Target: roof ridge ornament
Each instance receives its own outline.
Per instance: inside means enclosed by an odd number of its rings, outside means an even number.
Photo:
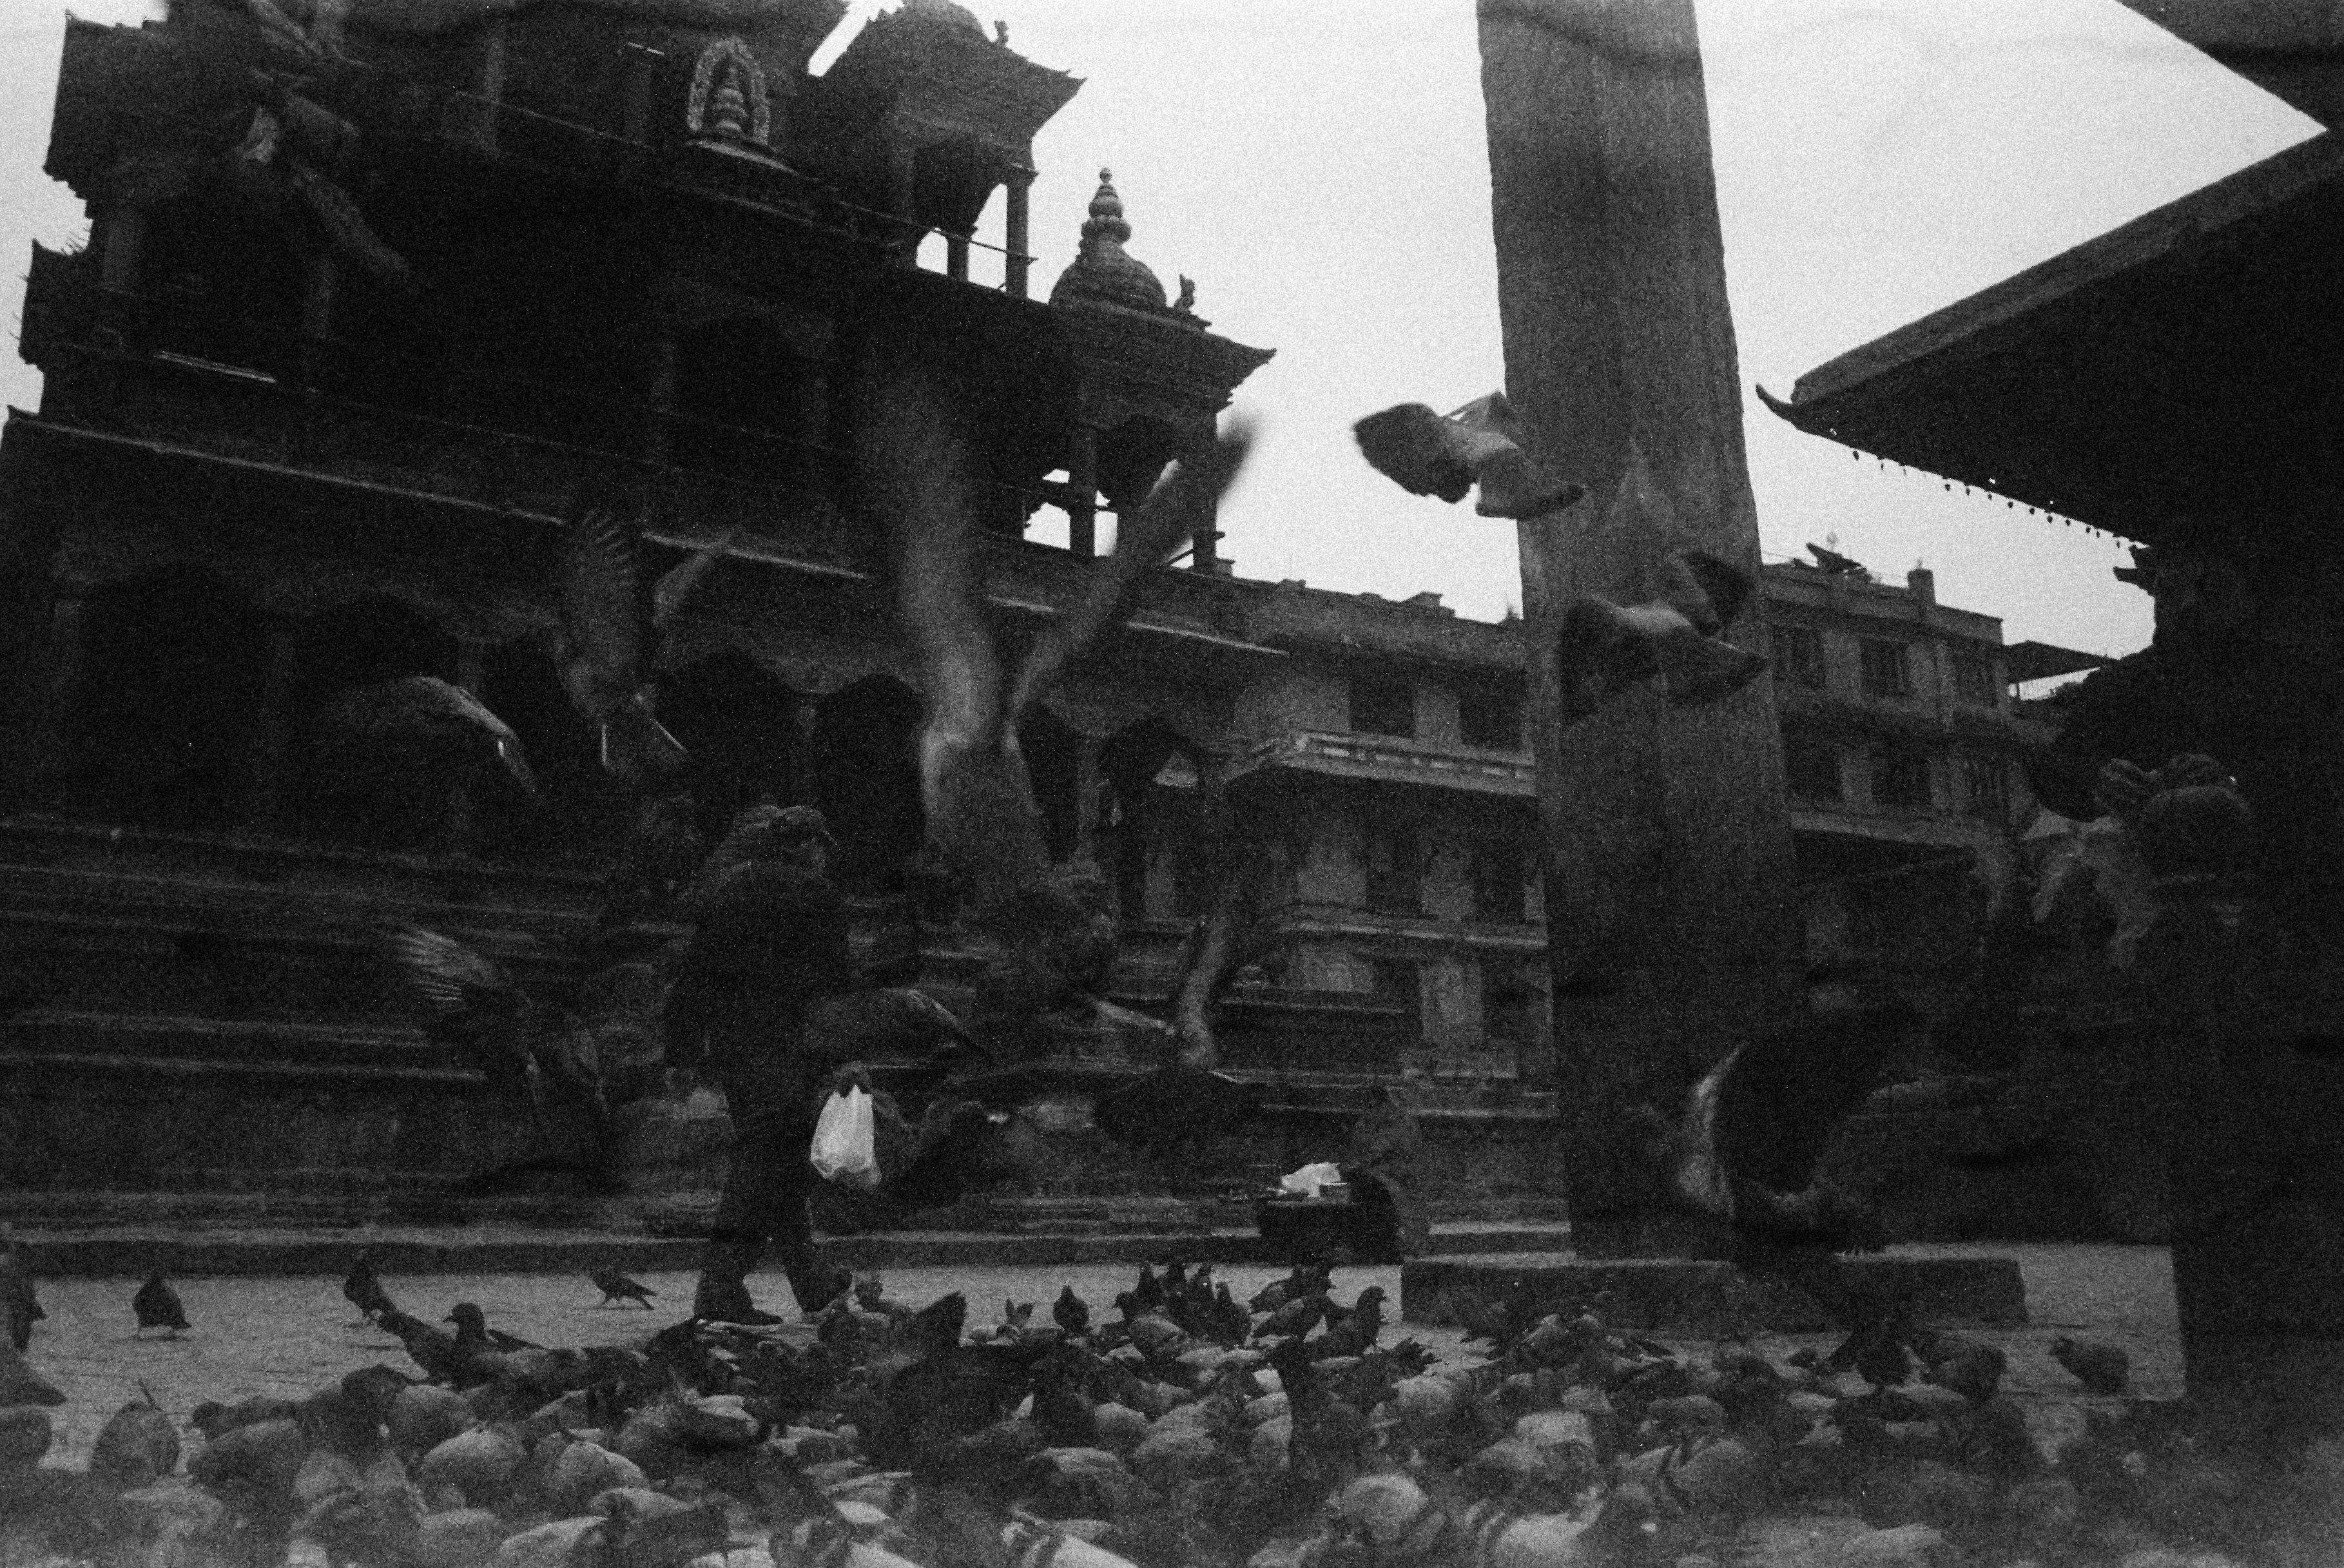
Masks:
[[[1100,182],[1089,204],[1077,256],[1055,284],[1050,297],[1053,305],[1071,299],[1089,299],[1159,312],[1167,309],[1167,292],[1152,270],[1124,248],[1132,233],[1120,195],[1114,185],[1111,168],[1099,169]]]

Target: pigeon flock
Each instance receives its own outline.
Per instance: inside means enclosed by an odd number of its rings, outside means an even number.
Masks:
[[[1918,1360],[1874,1366],[1862,1345],[1774,1359],[1743,1341],[1689,1351],[1607,1326],[1595,1309],[1453,1293],[1433,1306],[1487,1354],[1442,1360],[1397,1330],[1381,1288],[1339,1292],[1330,1269],[1304,1265],[1242,1300],[1208,1264],[1146,1266],[1110,1305],[1087,1302],[1069,1285],[977,1323],[959,1291],[914,1307],[872,1275],[807,1322],[758,1328],[693,1319],[601,1344],[547,1347],[499,1330],[474,1302],[420,1315],[402,1311],[364,1255],[342,1291],[399,1349],[301,1398],[245,1397],[169,1413],[143,1391],[106,1421],[84,1470],[42,1465],[61,1393],[15,1350],[0,1350],[0,1559],[13,1563],[330,1568],[1589,1568],[2020,1564],[2165,1568],[2337,1561],[2344,1452],[2315,1450],[2299,1473],[2248,1477],[2198,1451],[2161,1403],[2119,1401],[2127,1366],[2116,1345],[2060,1340],[2053,1354],[2096,1396],[2086,1430],[2046,1456],[2006,1390],[2002,1350],[1956,1334],[1911,1330]],[[656,1294],[612,1269],[589,1274],[601,1307]],[[138,1290],[137,1320],[160,1320],[159,1277]]]

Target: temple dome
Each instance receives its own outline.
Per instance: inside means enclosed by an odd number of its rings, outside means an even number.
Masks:
[[[1076,259],[1060,275],[1049,296],[1052,304],[1087,299],[1161,311],[1167,307],[1167,291],[1151,268],[1124,250],[1132,230],[1123,216],[1123,204],[1111,181],[1111,170],[1102,168],[1099,186],[1090,204]]]
[[[975,34],[979,37],[985,36],[983,25],[973,12],[952,0],[905,0],[901,11],[906,15],[955,27]]]

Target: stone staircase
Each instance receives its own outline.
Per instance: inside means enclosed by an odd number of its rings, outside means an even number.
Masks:
[[[15,1194],[169,1194],[181,1202],[263,1194],[327,1220],[355,1207],[377,1215],[387,1199],[427,1205],[468,1171],[526,1151],[526,1114],[445,1047],[426,1041],[380,956],[374,932],[386,916],[417,921],[475,943],[532,988],[556,985],[575,968],[570,942],[591,926],[595,891],[587,876],[242,840],[122,832],[15,820],[0,823],[0,1189]]]

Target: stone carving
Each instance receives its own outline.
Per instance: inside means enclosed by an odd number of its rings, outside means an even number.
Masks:
[[[771,121],[767,88],[762,66],[741,37],[730,36],[711,43],[702,53],[696,65],[687,106],[687,129],[695,137],[742,141],[763,147],[768,145]]]

